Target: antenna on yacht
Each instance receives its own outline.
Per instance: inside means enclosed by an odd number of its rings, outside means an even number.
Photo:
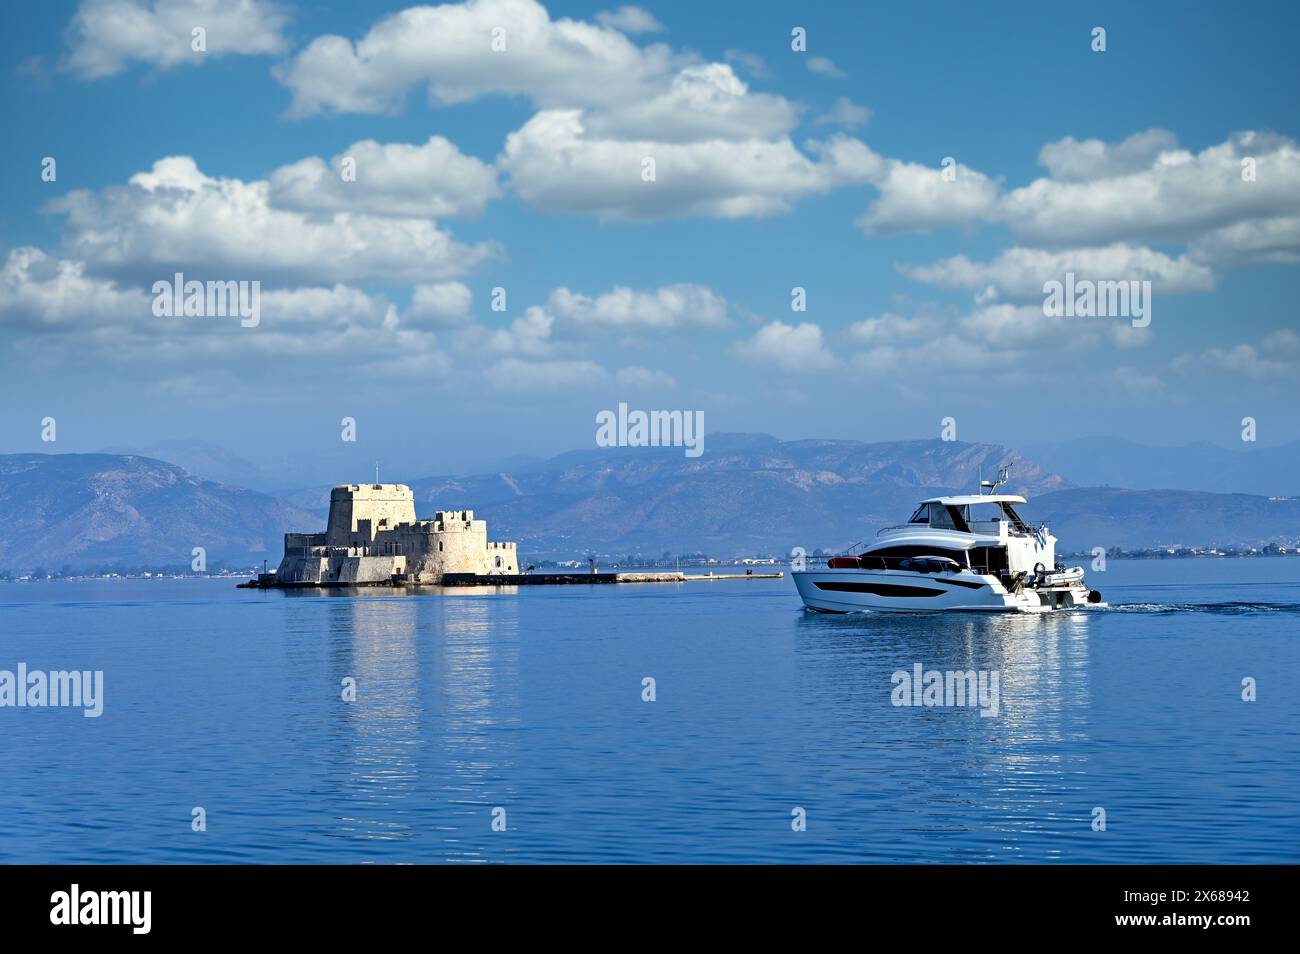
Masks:
[[[990,494],[994,493],[997,488],[1007,483],[1009,478],[1008,477],[1009,465],[1004,465],[999,468],[999,475],[997,481],[980,480],[980,491],[981,495]]]

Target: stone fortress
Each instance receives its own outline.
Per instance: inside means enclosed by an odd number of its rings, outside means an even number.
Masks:
[[[466,573],[487,576],[519,574],[517,552],[514,542],[489,542],[486,521],[474,519],[473,511],[439,511],[431,519],[417,520],[412,489],[405,484],[345,484],[332,488],[327,529],[322,533],[285,533],[285,553],[272,579],[264,581],[267,586],[337,586],[398,583],[437,584],[447,573]]]

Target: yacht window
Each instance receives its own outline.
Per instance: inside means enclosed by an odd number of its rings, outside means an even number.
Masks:
[[[909,519],[909,523],[918,523],[925,524],[929,522],[929,504],[922,504]]]

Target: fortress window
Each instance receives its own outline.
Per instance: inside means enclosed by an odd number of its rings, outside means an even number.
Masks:
[[[443,542],[439,540],[438,547],[439,552],[443,552]]]

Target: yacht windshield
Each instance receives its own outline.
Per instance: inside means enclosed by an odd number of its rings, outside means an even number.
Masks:
[[[931,506],[930,527],[969,532],[969,528],[964,515],[958,507],[935,504]]]

